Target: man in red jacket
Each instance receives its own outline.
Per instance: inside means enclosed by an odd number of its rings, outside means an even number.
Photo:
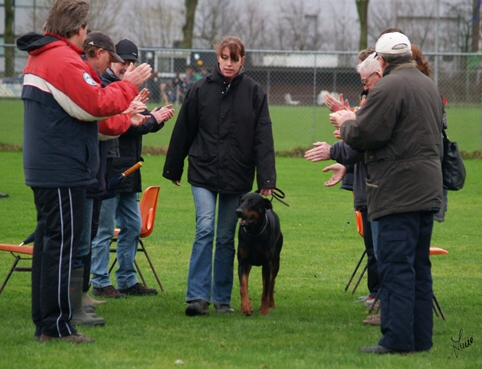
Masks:
[[[138,87],[148,79],[151,73],[151,67],[147,65],[129,69],[123,81],[103,89],[90,75],[90,70],[81,58],[81,47],[86,38],[89,15],[89,3],[85,0],[56,0],[52,5],[45,27],[45,35],[29,33],[17,39],[17,45],[20,50],[29,52],[29,58],[25,67],[22,97],[24,101],[24,171],[27,185],[33,190],[38,222],[35,236],[32,269],[32,317],[36,327],[35,338],[42,342],[58,339],[77,343],[90,342],[94,340],[79,333],[70,323],[72,313],[69,288],[72,269],[72,261],[76,254],[84,215],[86,186],[95,182],[98,164],[97,146],[98,136],[97,119],[118,114],[127,109],[131,101],[138,93]]]

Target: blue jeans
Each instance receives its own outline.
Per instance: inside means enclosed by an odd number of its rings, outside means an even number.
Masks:
[[[110,242],[114,234],[115,224],[121,229],[117,239],[117,256],[118,268],[116,271],[116,289],[126,289],[138,283],[134,262],[136,254],[141,226],[141,218],[138,200],[138,193],[133,193],[119,193],[113,198],[104,200],[102,204],[97,235],[92,243],[92,264],[91,269],[93,276],[91,281],[94,288],[102,288],[111,285],[108,271],[109,263],[109,252]]]
[[[421,211],[387,215],[378,219],[378,268],[382,285],[380,295],[381,307],[381,329],[383,336],[378,343],[382,346],[401,351],[428,350],[432,347],[433,318],[432,305],[433,294],[432,289],[431,266],[429,251],[433,224],[433,212]]]
[[[199,299],[216,304],[230,304],[233,281],[233,271],[235,251],[234,241],[237,219],[235,211],[239,202],[239,195],[219,194],[201,187],[191,186],[196,210],[196,233],[190,260],[186,301],[188,302]],[[216,246],[213,264],[213,243],[214,239],[216,204],[219,200],[216,235]]]

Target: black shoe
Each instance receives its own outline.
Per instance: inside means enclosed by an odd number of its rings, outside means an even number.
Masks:
[[[158,293],[156,289],[151,289],[146,287],[142,284],[140,283],[136,283],[136,284],[128,288],[124,289],[119,289],[119,292],[124,294],[131,295],[141,296],[150,295],[157,295]]]
[[[186,309],[185,314],[188,316],[204,315],[209,314],[209,303],[203,300],[195,300],[190,302]]]
[[[383,354],[394,353],[399,352],[397,351],[383,346],[377,345],[375,346],[367,347],[363,347],[362,350],[362,352],[379,354]]]
[[[0,198],[8,198],[9,196],[9,194],[6,194],[0,193]]]

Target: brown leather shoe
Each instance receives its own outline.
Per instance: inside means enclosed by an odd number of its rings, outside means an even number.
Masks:
[[[62,341],[80,344],[81,343],[90,343],[95,342],[93,338],[87,337],[80,333],[77,333],[63,337],[55,337],[42,334],[41,335],[39,341],[40,342],[58,341]]]
[[[364,321],[363,319],[363,324],[366,325],[376,326],[380,326],[381,324],[380,314],[376,314],[372,315],[369,315]]]
[[[128,295],[142,296],[149,295],[157,295],[158,293],[156,289],[154,289],[148,288],[139,282],[128,288],[124,289],[119,289],[119,292]]]
[[[95,296],[101,296],[105,298],[116,298],[127,297],[126,295],[121,293],[115,288],[111,285],[101,288],[93,288],[92,293]]]

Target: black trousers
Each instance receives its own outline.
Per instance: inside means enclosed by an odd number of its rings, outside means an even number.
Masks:
[[[432,288],[431,265],[429,252],[433,223],[433,212],[421,211],[388,215],[377,219],[379,229],[377,246],[378,268],[382,282],[381,297],[381,329],[383,336],[378,343],[383,346],[400,351],[415,351],[429,350],[432,345],[433,321],[432,303],[433,293]]]
[[[361,210],[363,226],[364,238],[364,242],[368,260],[367,263],[367,286],[371,297],[375,297],[380,287],[380,282],[376,258],[374,250],[373,239],[372,235],[371,224],[368,220],[367,209],[363,209],[365,210]]]
[[[77,247],[83,221],[85,202],[85,187],[77,187],[73,188],[32,188],[37,212],[37,228],[35,234],[32,268],[32,315],[33,321],[36,326],[36,335],[41,333],[49,336],[62,337],[76,333],[75,329],[70,325],[71,314],[70,297],[70,283],[72,263]]]

